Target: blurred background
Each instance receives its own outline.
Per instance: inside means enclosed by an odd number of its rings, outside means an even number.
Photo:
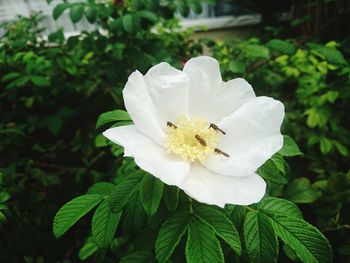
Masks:
[[[350,59],[350,1],[343,0],[103,0],[0,0],[0,244],[0,262],[115,262],[133,247],[123,248],[123,240],[115,239],[110,249],[101,251],[89,243],[89,217],[83,220],[63,238],[55,240],[52,233],[52,220],[58,209],[70,199],[85,192],[96,181],[113,181],[122,161],[122,149],[109,145],[101,134],[103,127],[96,130],[95,123],[100,113],[124,107],[121,92],[130,73],[137,69],[144,73],[153,65],[165,61],[180,69],[189,58],[204,54],[218,58],[224,80],[242,76],[251,83],[257,95],[271,96],[284,102],[287,111],[282,131],[295,139],[304,155],[276,167],[286,180],[275,181],[272,175],[260,173],[269,183],[268,193],[296,202],[302,210],[306,220],[319,228],[330,241],[336,262],[350,262],[350,179],[349,162]],[[282,246],[279,262],[298,261],[290,248]],[[129,220],[135,220],[141,229],[145,219],[141,210],[136,216],[130,211]],[[137,238],[137,229],[127,231],[130,238]],[[243,254],[242,261],[248,260]]]

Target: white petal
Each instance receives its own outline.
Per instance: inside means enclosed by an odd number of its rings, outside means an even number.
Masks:
[[[281,149],[283,142],[283,137],[280,132],[280,128],[284,117],[284,107],[282,103],[269,97],[257,97],[242,106],[232,114],[221,121],[218,125],[222,130],[226,132],[226,135],[220,135],[217,147],[231,156],[227,157],[217,154],[211,154],[203,163],[204,166],[213,171],[224,175],[243,176],[254,173],[260,166],[274,154]]]
[[[130,125],[128,126],[124,126],[112,128],[105,131],[103,135],[113,142],[118,144],[124,147],[124,156],[134,157],[136,164],[142,169],[148,172],[158,178],[166,184],[180,186],[185,178],[189,174],[190,164],[172,155],[166,153],[165,149],[156,144],[155,142],[146,136],[139,132],[135,125]]]
[[[145,77],[151,97],[162,119],[162,124],[165,128],[167,121],[175,121],[178,117],[187,113],[188,95],[189,79],[188,75],[183,72],[172,67],[167,63],[163,62],[151,68],[147,73]]]
[[[225,176],[218,174],[212,172],[202,166],[197,164],[198,165],[191,165],[190,175],[185,179],[184,184],[180,187],[190,196],[200,202],[223,207],[227,204],[247,205],[259,202],[264,195],[266,188],[266,184],[261,177],[254,173],[248,176],[244,177]]]
[[[155,106],[149,94],[147,85],[145,81],[144,76],[140,72],[136,71],[130,75],[123,92],[125,106],[133,121],[139,131],[144,134],[153,139],[160,144],[164,143],[163,142],[164,134],[162,128],[163,123],[158,111]]]
[[[222,120],[222,118],[226,117],[232,113],[246,103],[256,97],[254,91],[252,87],[248,82],[241,78],[237,78],[224,83],[221,87],[217,89],[215,96],[213,109],[211,111],[212,117],[211,115],[210,121],[216,123]]]
[[[215,94],[215,90],[222,85],[222,82],[220,70],[218,62],[213,58],[205,56],[193,58],[188,61],[185,65],[183,71],[188,74],[190,78],[189,101],[189,113],[195,115],[200,116],[203,118],[208,118],[209,113],[208,108],[210,109],[213,105],[213,95]]]

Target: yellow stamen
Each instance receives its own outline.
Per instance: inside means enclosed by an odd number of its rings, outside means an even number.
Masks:
[[[169,132],[166,137],[165,140],[167,150],[180,156],[184,159],[189,161],[204,160],[209,153],[213,153],[216,147],[217,142],[219,133],[212,129],[208,129],[209,125],[208,121],[196,116],[189,118],[187,115],[178,119],[174,124],[176,128],[168,125]]]

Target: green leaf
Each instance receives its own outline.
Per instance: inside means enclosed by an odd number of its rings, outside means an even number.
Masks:
[[[1,78],[2,83],[3,82],[11,80],[19,77],[20,75],[21,77],[21,74],[17,72],[12,72],[8,73],[4,76]]]
[[[114,184],[106,182],[99,182],[95,184],[88,189],[87,194],[98,194],[102,197],[105,198],[111,194],[115,189],[116,187]]]
[[[152,215],[156,213],[158,209],[160,202],[162,198],[164,185],[160,180],[149,174],[146,174],[143,179],[141,183],[141,198],[143,206],[147,214]]]
[[[249,262],[256,263],[264,263],[277,262],[279,246],[277,237],[272,226],[270,218],[263,214],[256,211],[252,211],[247,214],[245,219],[244,226],[244,237],[248,255],[249,257]]]
[[[283,240],[283,242],[292,248],[300,260],[304,262],[317,263],[327,263],[332,261],[332,253],[331,248],[327,240],[318,229],[303,220],[279,215],[275,215],[271,217],[276,234]]]
[[[112,122],[121,121],[132,121],[129,115],[126,111],[120,110],[113,110],[115,111],[110,111],[102,114],[99,116],[96,124],[96,128],[98,128],[105,124]]]
[[[229,70],[234,73],[244,74],[246,69],[246,64],[244,62],[235,60],[236,61],[230,61],[229,66]]]
[[[92,24],[96,22],[97,15],[97,11],[95,6],[93,6],[89,5],[86,10],[85,12],[85,16],[88,21]]]
[[[79,22],[82,18],[84,13],[84,5],[82,4],[76,4],[71,7],[70,12],[69,14],[72,22],[75,23]]]
[[[314,189],[307,178],[303,177],[296,179],[290,183],[285,191],[284,196],[287,199],[293,202],[298,203],[311,203],[315,201],[320,195],[318,191]]]
[[[30,79],[33,84],[40,87],[48,86],[50,85],[50,81],[44,77],[38,76],[31,76]]]
[[[139,251],[135,252],[128,254],[120,259],[119,263],[148,263],[153,262],[155,261],[153,253],[149,251]]]
[[[154,22],[158,21],[159,17],[158,19],[158,16],[154,13],[150,11],[144,10],[143,11],[139,11],[137,14],[141,17],[146,19],[152,22]]]
[[[293,203],[287,200],[279,198],[271,197],[265,197],[259,202],[258,206],[258,210],[267,213],[271,215],[275,214],[279,214],[296,218],[301,219],[303,218],[302,214],[298,207]]]
[[[334,48],[324,46],[324,45],[312,43],[310,43],[306,44],[311,48],[325,57],[327,61],[333,64],[342,65],[348,65],[348,64],[343,55],[340,51]]]
[[[210,227],[215,233],[217,235],[230,245],[231,248],[239,255],[240,255],[242,251],[241,247],[240,238],[236,229],[233,223],[228,219],[223,211],[219,211],[211,207],[207,206],[203,206],[194,211],[195,215]]]
[[[289,55],[293,55],[296,51],[296,47],[292,44],[286,41],[277,39],[272,39],[266,44],[269,49],[285,54]]]
[[[248,56],[257,59],[255,58],[260,58],[267,59],[270,57],[269,52],[269,51],[266,47],[259,45],[247,45],[246,48],[245,52],[246,52]]]
[[[188,6],[186,1],[184,0],[176,0],[176,6],[178,10],[183,17],[187,17],[188,16],[190,11],[189,6]]]
[[[133,195],[129,200],[123,209],[122,227],[122,231],[127,233],[131,235],[134,234],[139,233],[144,226],[146,219],[147,216],[143,208],[140,198],[139,192],[137,192],[133,194]]]
[[[79,251],[79,259],[81,260],[85,260],[96,252],[98,248],[94,241],[89,241],[84,244],[84,245]]]
[[[56,20],[62,15],[65,10],[71,6],[69,3],[61,3],[56,6],[55,7],[53,10],[53,18]]]
[[[180,241],[182,236],[184,235],[186,231],[188,226],[192,220],[192,216],[188,211],[183,211],[175,214],[169,218],[163,223],[157,236],[155,250],[158,261],[162,263],[167,261]]]
[[[122,19],[123,27],[125,31],[129,33],[133,33],[137,32],[140,28],[140,17],[136,14],[130,15],[132,14],[128,14],[122,17]]]
[[[56,135],[59,133],[63,126],[63,122],[61,118],[57,116],[50,116],[46,118],[47,127],[51,133],[52,132],[55,136]]]
[[[274,161],[272,159],[268,159],[261,167],[258,168],[257,173],[258,174],[263,178],[266,180],[270,181],[277,184],[287,184],[288,182],[288,180],[284,174],[280,172]]]
[[[239,231],[240,232],[241,232],[243,225],[246,214],[246,210],[245,207],[237,205],[227,205],[227,213],[230,218]]]
[[[171,186],[165,185],[165,189],[163,195],[164,202],[166,206],[169,211],[174,212],[176,209],[178,205],[179,199],[179,188],[175,186]]]
[[[301,155],[303,154],[300,150],[296,143],[294,141],[290,136],[285,135],[283,136],[284,140],[283,146],[282,148],[279,152],[279,154],[281,154],[283,156],[289,157]]]
[[[193,10],[195,14],[201,14],[203,10],[202,7],[201,2],[198,0],[188,0],[187,2],[191,10]]]
[[[82,217],[86,214],[99,203],[102,199],[101,195],[93,194],[89,194],[87,195],[83,195],[75,198],[70,201],[60,208],[58,212],[56,213],[53,224],[53,230],[54,234],[57,238],[61,236],[69,229]]]
[[[111,243],[113,239],[121,216],[121,212],[115,213],[112,212],[109,205],[108,200],[104,200],[98,207],[96,210],[92,220],[92,234],[97,245],[102,248],[108,247]]]
[[[143,172],[135,172],[135,173],[127,175],[117,186],[116,184],[115,190],[111,193],[110,198],[110,205],[113,212],[119,212],[127,202],[132,195],[139,187],[141,181],[143,177]]]
[[[188,263],[224,263],[224,257],[222,251],[219,240],[215,236],[214,232],[209,228],[207,224],[202,223],[202,222],[197,220],[193,220],[189,226],[188,231],[188,238],[186,244],[186,259]]]

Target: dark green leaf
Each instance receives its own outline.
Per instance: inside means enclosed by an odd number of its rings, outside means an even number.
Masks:
[[[108,247],[111,243],[113,239],[121,216],[121,212],[115,213],[112,212],[109,205],[108,200],[104,200],[98,207],[96,210],[92,220],[92,234],[97,245],[103,248]]]
[[[108,196],[114,191],[116,187],[114,184],[106,182],[99,182],[95,184],[88,189],[87,194],[98,194],[104,198]]]
[[[343,55],[340,51],[334,48],[329,47],[319,44],[312,43],[308,43],[308,46],[312,49],[324,56],[328,62],[339,65],[348,65],[348,64]]]
[[[148,215],[152,215],[156,213],[158,209],[160,202],[162,198],[164,185],[163,184],[160,180],[149,174],[146,174],[143,179],[141,183],[141,198],[143,206]]]
[[[180,241],[182,236],[185,234],[186,230],[192,219],[192,215],[187,211],[183,211],[173,215],[164,222],[161,227],[157,237],[155,250],[158,261],[162,263],[167,261]]]
[[[279,52],[283,54],[292,55],[295,53],[296,49],[296,47],[292,44],[284,40],[274,39],[272,39],[266,44],[269,49]]]
[[[152,252],[148,251],[138,251],[125,255],[127,256],[122,257],[119,263],[148,263],[155,262],[154,254]]]
[[[95,6],[89,5],[86,10],[85,12],[85,16],[88,21],[93,24],[94,23],[96,22],[97,15],[97,11]]]
[[[132,196],[127,203],[123,209],[122,228],[123,232],[125,232],[131,235],[134,234],[139,233],[144,226],[146,220],[146,216],[147,216],[143,208],[140,198],[139,192],[135,192]]]
[[[96,252],[98,248],[96,244],[92,241],[89,241],[84,244],[84,245],[79,251],[79,258],[80,260],[84,260],[91,256],[92,255]]]
[[[242,74],[245,73],[246,68],[246,64],[244,62],[236,60],[232,61],[230,61],[229,66],[229,70],[234,73],[238,73]]]
[[[179,188],[175,186],[171,186],[165,185],[165,189],[163,195],[164,202],[169,211],[174,212],[176,209],[178,205],[179,199]]]
[[[115,190],[111,193],[110,198],[110,205],[113,212],[119,212],[127,202],[133,193],[138,189],[139,189],[140,183],[143,177],[143,172],[135,172],[135,173],[127,175],[120,183],[116,185]]]
[[[283,146],[282,149],[278,152],[283,156],[284,156],[288,157],[301,155],[303,154],[299,149],[299,148],[292,138],[289,136],[285,135],[283,136],[284,140]]]
[[[270,181],[277,184],[287,184],[288,182],[288,180],[285,175],[280,172],[275,163],[270,159],[269,159],[260,167],[258,168],[257,173],[258,174],[263,178],[266,180]]]
[[[284,197],[289,200],[296,203],[311,203],[315,201],[320,195],[318,191],[314,189],[307,178],[303,177],[296,179],[289,184],[285,192]]]
[[[102,199],[101,195],[93,194],[89,194],[87,195],[83,195],[75,198],[67,203],[62,207],[58,211],[55,216],[53,224],[53,230],[54,234],[57,238],[61,236],[70,228],[82,217],[98,204]]]
[[[215,236],[214,232],[210,229],[208,225],[197,220],[193,220],[189,226],[188,233],[188,238],[186,244],[186,259],[188,263],[224,263],[224,257],[222,251],[219,240]]]
[[[48,116],[46,120],[47,126],[50,132],[51,132],[56,135],[59,133],[63,126],[63,122],[61,118],[57,116]]]
[[[219,211],[211,207],[207,206],[203,206],[198,209],[196,209],[194,213],[215,232],[215,234],[222,238],[225,242],[229,244],[232,249],[239,255],[241,254],[241,247],[240,238],[236,229],[233,223],[228,219],[223,211]]]
[[[73,23],[77,23],[78,22],[82,19],[84,12],[84,5],[82,4],[76,4],[71,7],[70,12],[69,14],[71,19]]]
[[[50,85],[50,81],[47,78],[39,76],[31,76],[30,79],[34,85],[42,87],[44,86],[48,86]]]
[[[140,28],[140,17],[136,14],[130,15],[132,14],[128,14],[124,16],[123,15],[122,20],[123,26],[125,31],[129,33],[133,33],[137,32]]]
[[[14,79],[20,76],[21,74],[17,72],[12,72],[8,73],[1,78],[1,81],[5,82],[6,81]]]
[[[248,213],[245,219],[244,226],[244,237],[248,255],[249,257],[249,262],[256,263],[268,263],[277,262],[279,248],[278,243],[277,237],[272,226],[270,218],[263,214],[256,211],[253,211]]]
[[[56,6],[55,7],[53,10],[53,18],[56,20],[60,17],[65,10],[70,7],[70,4],[68,3],[61,3]]]
[[[120,110],[115,110],[113,111],[105,112],[99,116],[96,124],[96,128],[98,128],[105,124],[112,122],[121,121],[132,121],[129,115],[126,111]]]

